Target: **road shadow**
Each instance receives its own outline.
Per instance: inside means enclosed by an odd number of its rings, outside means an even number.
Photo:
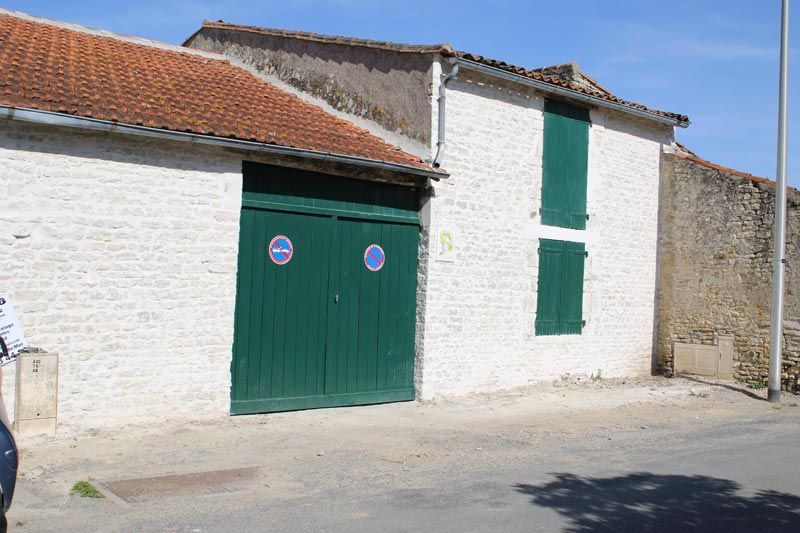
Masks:
[[[732,391],[737,392],[754,399],[767,402],[767,398],[763,395],[758,394],[749,390],[743,386],[730,383],[724,383],[716,381],[711,381],[695,376],[683,374],[679,374],[674,377],[693,382],[727,389]]]
[[[798,531],[800,524],[800,499],[797,495],[772,491],[760,491],[751,495],[741,494],[739,485],[734,481],[704,476],[662,475],[647,473],[635,473],[609,478],[589,478],[566,473],[556,473],[554,481],[538,485],[517,484],[516,491],[530,496],[532,505],[554,509],[569,520],[565,531],[573,533],[598,532],[716,532],[737,533]]]

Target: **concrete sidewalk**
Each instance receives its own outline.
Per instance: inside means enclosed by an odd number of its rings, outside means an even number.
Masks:
[[[763,446],[772,442],[772,435],[749,435],[747,428],[770,423],[774,434],[796,442],[800,416],[795,397],[788,396],[780,409],[757,398],[765,392],[685,379],[644,378],[632,380],[561,381],[508,392],[427,403],[406,403],[227,418],[212,421],[166,422],[157,426],[129,426],[78,432],[65,431],[53,438],[35,438],[21,441],[20,491],[8,516],[10,529],[24,531],[267,531],[410,529],[413,523],[423,527],[431,509],[476,505],[467,530],[490,530],[502,510],[528,509],[523,492],[511,490],[516,472],[529,471],[517,481],[523,485],[554,471],[596,473],[614,465],[621,472],[639,459],[667,458],[683,449],[719,447],[719,438],[725,437],[725,445]],[[74,483],[88,480],[107,496],[100,500],[69,494]],[[768,488],[800,494],[800,480],[785,480]],[[390,510],[377,517],[374,509],[390,504],[403,510],[387,523]],[[558,515],[542,518],[547,530],[560,527]],[[481,483],[494,475],[506,481],[482,487]],[[516,530],[514,521],[503,527]]]

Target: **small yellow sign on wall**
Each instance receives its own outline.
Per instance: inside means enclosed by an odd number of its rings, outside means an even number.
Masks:
[[[456,229],[454,224],[447,222],[441,222],[438,227],[435,244],[436,248],[436,262],[454,262],[456,250]]]

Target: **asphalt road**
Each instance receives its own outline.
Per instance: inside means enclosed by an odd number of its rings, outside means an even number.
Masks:
[[[536,453],[507,465],[464,464],[462,469],[440,471],[436,480],[425,488],[373,490],[368,486],[347,490],[330,490],[287,502],[252,499],[221,506],[209,513],[193,517],[187,522],[151,523],[154,530],[165,525],[180,531],[183,525],[204,531],[342,531],[372,533],[379,531],[495,532],[502,531],[639,532],[787,532],[800,530],[800,423],[788,428],[774,421],[738,423],[730,420],[712,425],[691,426],[662,437],[672,445],[664,450],[656,437],[642,440],[640,435],[618,434],[561,443],[559,460],[538,461]]]
[[[470,407],[469,412],[491,412],[492,416],[476,417],[473,427],[464,427],[469,411],[458,417],[442,414],[449,406],[436,406],[424,412],[425,424],[368,423],[370,415],[360,412],[358,421],[339,420],[337,413],[294,419],[285,414],[268,433],[241,435],[255,428],[239,427],[239,438],[225,451],[242,459],[225,463],[231,466],[256,465],[257,472],[244,479],[202,489],[197,477],[183,486],[174,479],[168,492],[142,494],[132,503],[112,498],[92,502],[72,496],[55,502],[45,500],[48,475],[54,484],[60,470],[46,471],[27,483],[40,494],[10,515],[10,531],[328,531],[371,532],[420,531],[454,532],[483,531],[745,532],[800,531],[800,407],[786,401],[781,409],[737,392],[714,387],[655,401],[529,414],[501,398]],[[98,464],[86,463],[85,468],[107,478],[114,465],[103,468]],[[421,415],[412,409],[398,417]],[[377,408],[371,415],[382,416],[388,413]]]

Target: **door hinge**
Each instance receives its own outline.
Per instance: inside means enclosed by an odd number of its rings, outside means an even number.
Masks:
[[[586,251],[584,253],[584,257],[588,257],[589,253],[590,252]]]

